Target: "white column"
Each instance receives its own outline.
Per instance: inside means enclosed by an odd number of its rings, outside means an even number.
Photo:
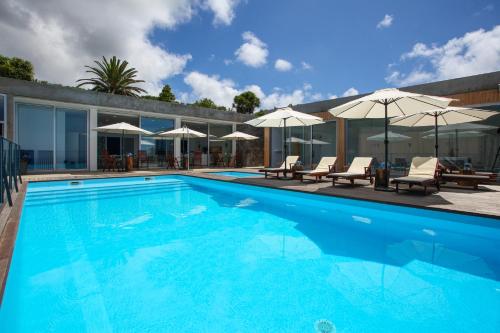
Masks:
[[[232,140],[232,156],[235,156],[236,154],[236,148],[237,148],[236,144],[237,144],[236,140]],[[235,132],[237,130],[237,126],[236,124],[232,124],[232,132]]]
[[[181,152],[181,138],[175,138],[174,141],[174,155],[180,162]],[[181,119],[182,118],[179,117],[175,118],[175,129],[181,128]]]
[[[97,127],[97,117],[98,111],[95,107],[89,110],[89,156],[89,161],[88,166],[91,171],[97,171],[98,164],[97,161],[98,156],[97,139],[97,131],[92,130]]]

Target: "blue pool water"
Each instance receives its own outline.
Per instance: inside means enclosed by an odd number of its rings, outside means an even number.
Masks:
[[[228,171],[221,171],[219,172],[208,172],[211,174],[238,178],[263,177],[263,175],[261,174],[249,172]]]
[[[315,322],[324,319],[330,321],[339,332],[500,332],[500,229],[497,220],[283,191],[183,176],[161,176],[150,178],[130,178],[82,181],[70,186],[68,181],[29,184],[13,259],[0,312],[0,332],[315,332]]]

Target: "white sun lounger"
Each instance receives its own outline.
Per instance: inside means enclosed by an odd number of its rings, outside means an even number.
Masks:
[[[268,173],[275,174],[278,179],[281,172],[282,174],[283,172],[284,177],[286,177],[288,172],[291,172],[292,168],[297,162],[299,158],[299,156],[288,156],[279,168],[268,168],[260,169],[259,172],[264,172],[265,174],[265,178],[269,177],[268,176]]]

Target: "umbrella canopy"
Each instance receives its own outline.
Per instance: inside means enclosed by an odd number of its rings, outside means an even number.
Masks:
[[[295,137],[291,137],[287,138],[286,142],[289,143],[299,143],[304,144],[302,143],[307,143],[307,141],[303,140],[303,139]]]
[[[417,127],[426,126],[434,126],[434,132],[433,136],[435,139],[435,156],[438,157],[438,138],[441,137],[438,132],[438,127],[440,126],[455,125],[479,121],[486,119],[499,113],[493,111],[470,108],[456,107],[448,107],[444,109],[432,109],[424,111],[411,115],[399,117],[391,119],[390,124],[397,126]]]
[[[454,132],[444,132],[438,133],[438,138],[450,138],[455,137],[458,135],[462,138],[468,138],[481,137],[487,135],[486,133],[478,131],[463,131],[458,134]],[[425,139],[429,139],[434,138],[436,137],[435,133],[431,133],[433,134],[428,134],[422,137]]]
[[[187,166],[188,171],[190,166],[189,163],[189,139],[192,138],[202,138],[207,136],[206,134],[190,129],[185,126],[180,128],[168,131],[158,134],[158,135],[167,137],[176,138],[183,138],[181,139],[187,138],[187,149],[188,153]]]
[[[286,138],[286,128],[287,127],[306,126],[310,126],[324,123],[323,119],[319,117],[313,116],[309,114],[299,112],[294,110],[290,107],[283,107],[285,108],[280,108],[273,112],[252,120],[245,123],[257,127],[282,127],[284,130],[284,134]],[[284,157],[286,160],[287,154],[287,142],[285,138],[283,143],[284,147]],[[285,169],[287,167],[285,164]]]
[[[242,141],[246,141],[260,139],[256,136],[255,136],[245,133],[237,131],[236,131],[232,133],[221,137],[221,139],[229,140]]]
[[[411,137],[398,133],[390,131],[388,131],[388,135],[386,136],[391,140],[389,141],[398,142],[405,141],[411,139]],[[385,139],[385,133],[379,133],[381,134],[374,135],[367,138],[367,140],[372,141],[383,142]]]
[[[185,126],[180,128],[160,133],[158,135],[167,137],[171,137],[176,138],[176,137],[181,138],[199,138],[206,137],[206,134],[190,129]]]
[[[147,135],[152,135],[153,133],[151,132],[124,122],[123,122],[113,124],[99,127],[92,129],[95,131],[106,133],[121,134],[121,151],[120,149],[122,160],[122,168],[125,169],[124,166],[125,165],[123,149],[124,145],[124,134],[133,134],[138,135],[142,134]]]
[[[322,118],[308,114],[296,111],[289,107],[283,107],[285,108],[280,108],[273,112],[246,122],[246,123],[255,127],[285,127],[308,126],[315,125],[324,123]]]
[[[311,141],[307,141],[307,143],[310,143],[318,145],[328,145],[331,143],[317,139],[312,139]]]
[[[106,133],[123,134],[139,134],[152,135],[153,133],[149,131],[143,129],[124,122],[119,122],[121,123],[117,123],[109,125],[99,127],[92,129],[95,131]]]
[[[385,135],[384,139],[385,149],[385,161],[384,165],[385,171],[385,175],[384,188],[387,189],[389,181],[388,166],[388,118],[409,115],[428,110],[439,108],[446,108],[453,99],[407,92],[392,88],[377,90],[373,93],[354,100],[329,110],[332,115],[336,117],[356,119],[371,118],[385,118]]]
[[[461,124],[457,124],[445,126],[440,127],[439,132],[445,132],[466,131],[480,131],[497,130],[497,127],[494,126],[475,123],[465,123]],[[434,134],[436,129],[432,129],[424,132],[422,133],[426,134]]]

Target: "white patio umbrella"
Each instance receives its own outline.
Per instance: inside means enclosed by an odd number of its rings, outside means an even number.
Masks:
[[[138,135],[142,134],[147,135],[152,135],[153,133],[151,132],[124,122],[112,124],[110,125],[102,126],[92,129],[95,131],[106,133],[121,134],[121,153],[122,163],[124,167],[124,151],[123,153],[124,135],[127,134],[134,134]]]
[[[286,139],[287,144],[288,143],[299,143],[303,144],[308,142],[300,138],[294,137],[293,136]]]
[[[453,99],[407,92],[392,88],[378,90],[373,93],[354,100],[329,110],[330,113],[336,117],[356,119],[371,118],[385,118],[385,135],[384,139],[385,149],[385,183],[383,188],[388,188],[388,129],[388,118],[409,115],[424,111],[440,108],[445,109]]]
[[[245,133],[239,131],[235,131],[235,132],[229,134],[221,137],[221,139],[234,141],[238,142],[239,141],[249,141],[259,139],[259,137],[255,136]],[[238,147],[236,145],[236,151]],[[235,155],[236,157],[236,153],[235,151]]]
[[[388,131],[387,136],[390,141],[397,142],[405,141],[411,139],[411,137],[398,133],[390,131]],[[366,139],[369,141],[383,142],[385,139],[385,133],[381,133],[379,134],[370,136]]]
[[[317,145],[328,145],[331,143],[317,139],[312,139],[311,141],[307,141],[306,143],[310,143]]]
[[[431,136],[435,138],[435,156],[438,157],[438,138],[441,137],[438,132],[438,127],[441,126],[454,125],[484,120],[494,115],[499,114],[498,112],[471,108],[457,107],[448,107],[444,109],[435,109],[424,111],[411,115],[399,117],[391,119],[390,124],[396,126],[417,127],[430,126],[434,126],[434,134]]]
[[[284,130],[285,139],[283,143],[284,145],[284,158],[288,157],[287,156],[287,151],[286,130],[287,126],[289,127],[304,126],[310,126],[324,123],[323,119],[309,114],[299,112],[294,110],[290,107],[284,107],[280,108],[273,112],[246,122],[248,124],[257,127],[282,127]],[[287,167],[285,164],[285,169]]]
[[[186,137],[187,139],[187,151],[188,153],[187,166],[188,171],[190,167],[189,162],[189,139],[192,138],[199,138],[206,137],[206,134],[190,129],[185,126],[180,128],[164,132],[159,134],[161,136],[169,137],[174,138],[182,138],[183,141]]]

